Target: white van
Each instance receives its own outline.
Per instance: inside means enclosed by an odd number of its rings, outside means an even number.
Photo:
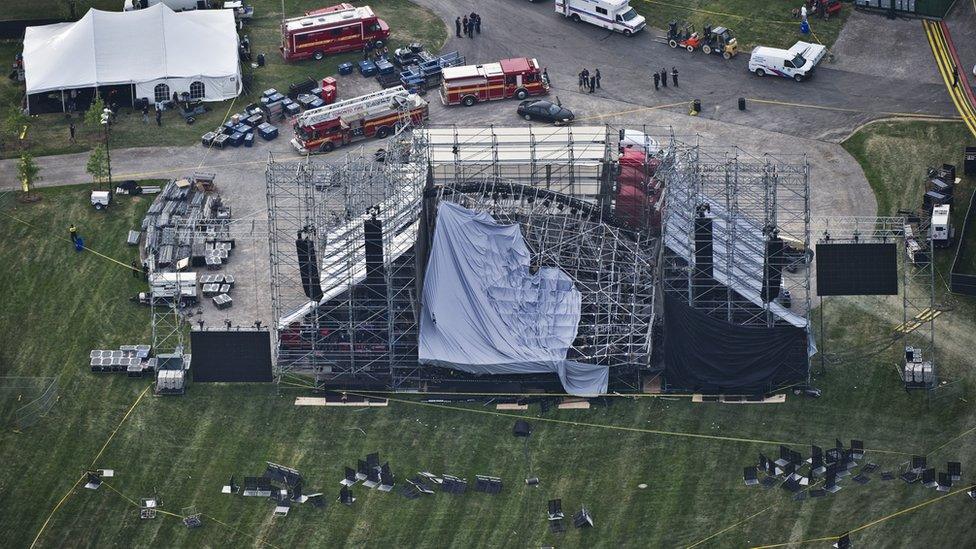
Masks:
[[[826,54],[826,46],[799,41],[788,50],[765,47],[756,47],[752,52],[749,63],[748,70],[761,77],[770,74],[801,81],[812,75],[815,67]]]
[[[629,4],[629,0],[555,0],[555,12],[569,18],[575,22],[585,22],[630,36],[642,30],[646,25],[645,18],[637,13]]]

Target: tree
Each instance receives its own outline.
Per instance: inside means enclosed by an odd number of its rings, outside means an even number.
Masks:
[[[103,144],[98,144],[93,150],[87,163],[86,170],[93,178],[93,183],[97,185],[103,181],[107,176],[108,171],[107,164],[107,156],[105,148]]]
[[[101,118],[103,111],[105,108],[105,104],[101,96],[96,93],[95,97],[89,108],[84,115],[84,123],[89,126],[98,129],[101,125]]]
[[[25,152],[20,158],[18,165],[18,178],[21,182],[23,191],[25,196],[29,197],[35,183],[43,178],[39,177],[40,168],[36,163],[30,153]]]
[[[3,118],[3,137],[8,139],[13,143],[19,143],[24,144],[24,140],[21,140],[21,135],[26,135],[25,127],[29,129],[32,120],[19,108],[14,107],[10,109]]]

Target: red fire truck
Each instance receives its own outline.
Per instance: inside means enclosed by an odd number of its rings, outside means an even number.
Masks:
[[[524,99],[529,96],[547,94],[550,88],[549,83],[535,58],[513,58],[494,63],[443,68],[443,80],[440,93],[443,103],[447,105],[461,104],[471,106],[478,102],[511,98]]]
[[[369,137],[385,138],[395,131],[397,124],[408,116],[413,124],[420,124],[428,118],[428,103],[416,94],[410,94],[401,86],[391,88],[306,111],[299,115],[294,125],[295,138],[290,142],[302,154],[313,152],[328,152],[338,147]]]
[[[354,7],[347,4],[339,5],[312,11],[309,15],[283,20],[281,28],[282,40],[280,50],[286,61],[299,60],[310,58],[321,60],[325,55],[364,49],[368,46],[381,46],[390,36],[390,28],[386,22],[378,18],[369,6]]]

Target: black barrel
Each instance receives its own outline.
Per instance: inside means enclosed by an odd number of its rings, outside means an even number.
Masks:
[[[742,111],[746,110],[746,99],[742,97],[741,97],[739,98],[738,99],[738,108],[741,112]]]

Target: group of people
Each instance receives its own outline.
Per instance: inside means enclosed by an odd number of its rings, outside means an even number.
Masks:
[[[660,72],[653,73],[654,89],[658,91],[661,87],[668,88],[668,72],[666,68],[662,68]],[[673,65],[671,72],[672,85],[675,87],[679,87],[678,80],[678,70]]]
[[[588,69],[584,68],[578,73],[578,79],[579,91],[582,92],[594,93],[596,89],[601,89],[601,74],[598,68],[591,74]]]
[[[455,24],[456,28],[456,36],[459,37],[466,36],[472,39],[476,33],[481,35],[481,16],[473,11],[472,13],[456,18]]]

